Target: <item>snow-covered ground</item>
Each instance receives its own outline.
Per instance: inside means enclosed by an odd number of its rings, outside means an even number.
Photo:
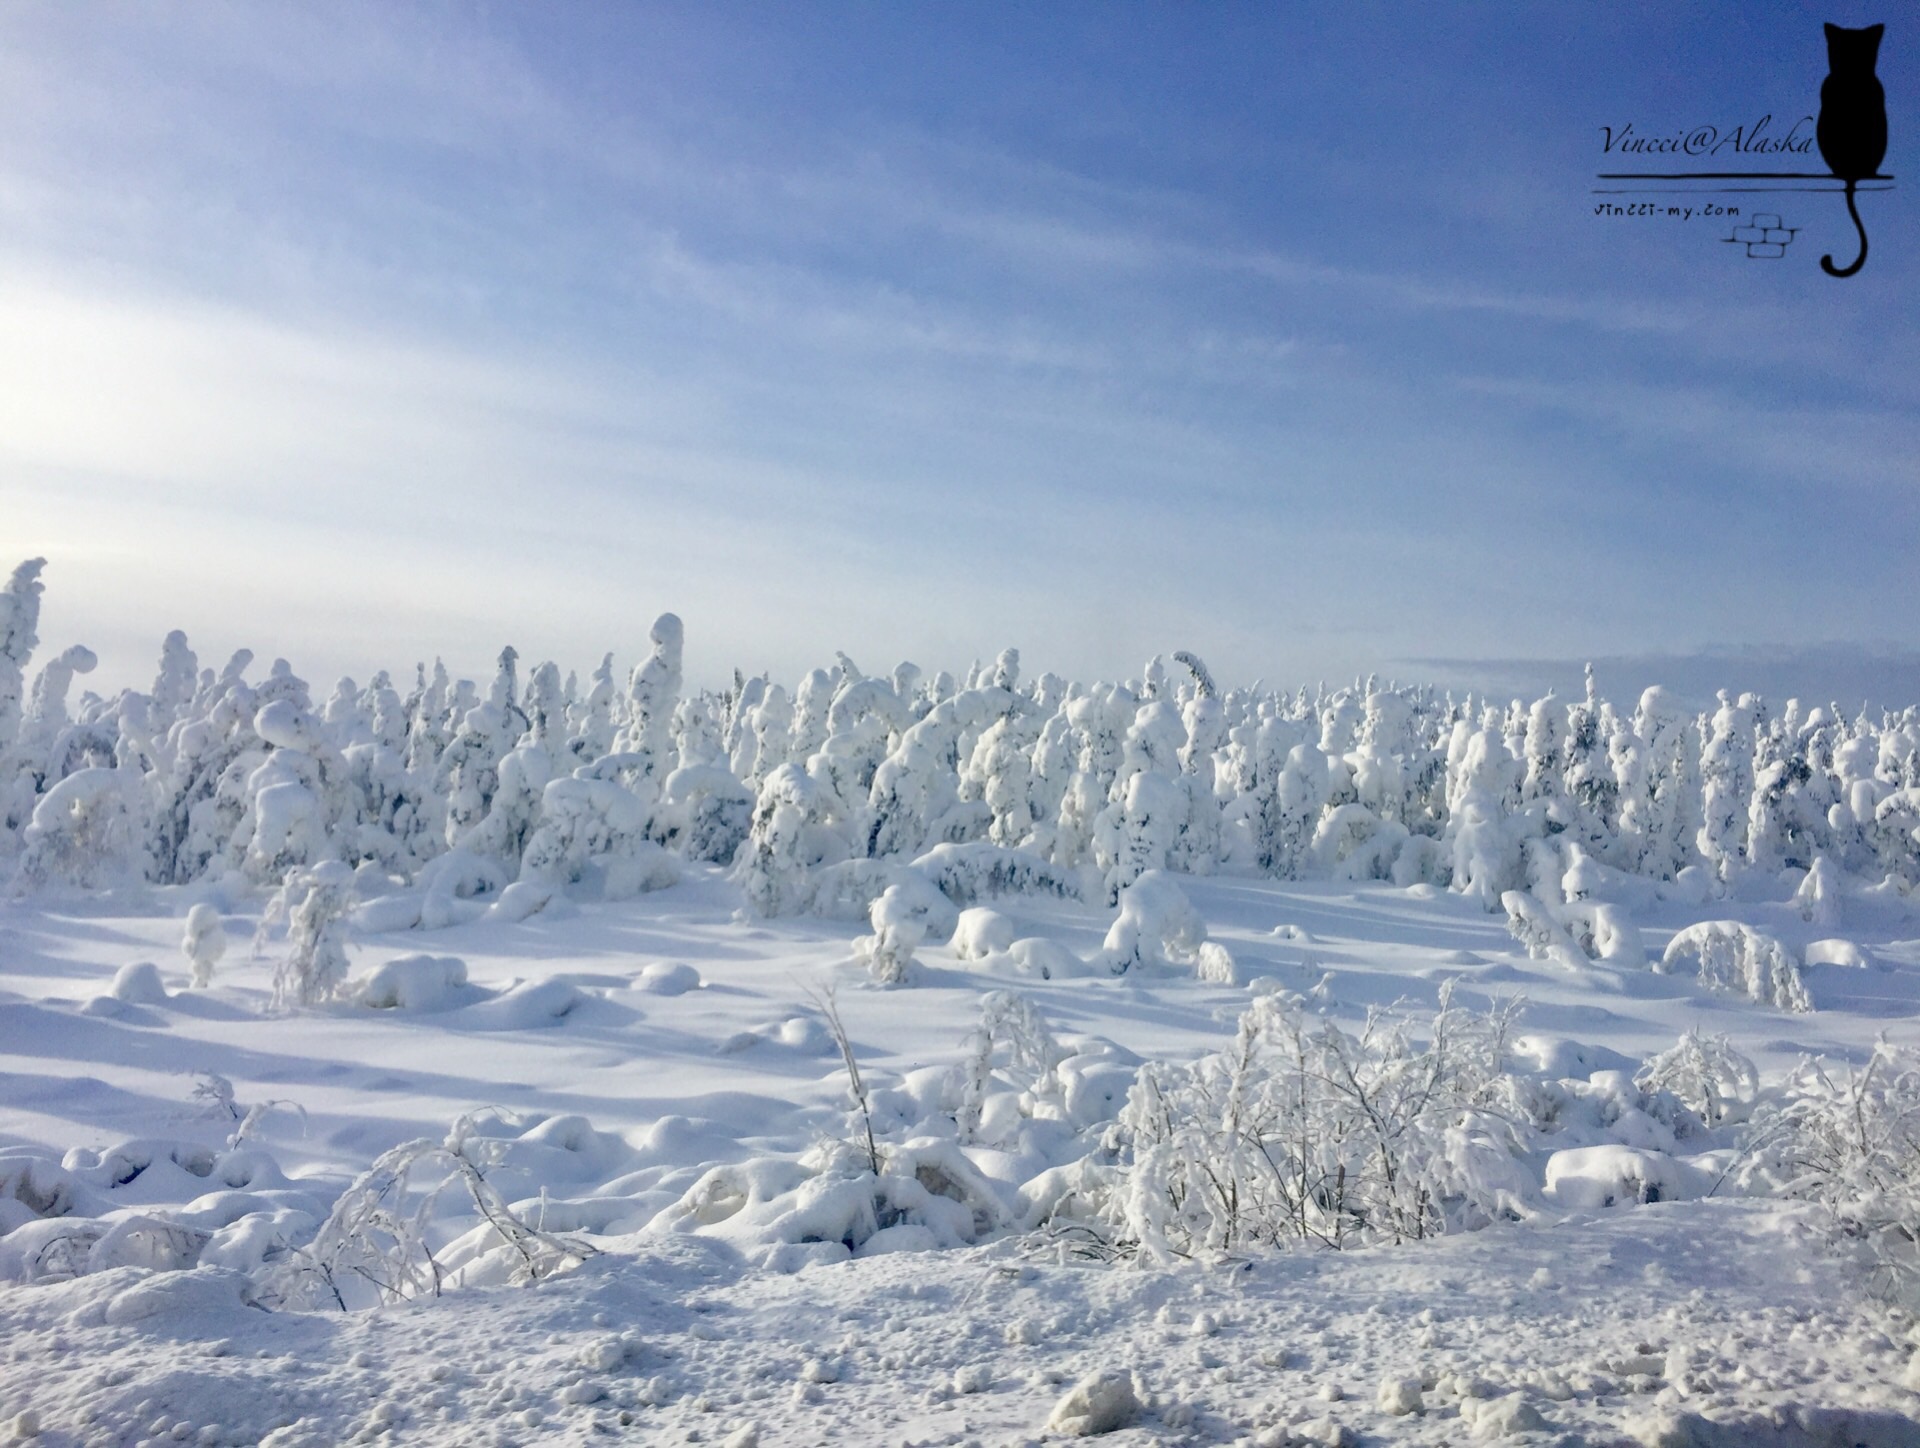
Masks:
[[[1635,919],[1651,960],[1687,924],[1739,917],[1801,958],[1811,1013],[1734,996],[1635,962],[1529,956],[1501,913],[1435,887],[1217,876],[1179,882],[1235,980],[1203,981],[1191,963],[1043,975],[1019,962],[1096,959],[1117,912],[1072,900],[1002,895],[980,935],[1051,941],[1068,955],[919,944],[906,986],[879,986],[844,921],[754,915],[723,868],[692,863],[676,885],[621,902],[555,903],[532,917],[393,932],[370,906],[346,946],[356,989],[329,1005],[270,1010],[280,933],[249,954],[263,896],[202,886],[41,893],[0,909],[0,1230],[0,1434],[43,1443],[1026,1443],[1103,1423],[1051,1414],[1089,1376],[1121,1443],[1920,1444],[1914,1324],[1834,1237],[1825,1208],[1740,1187],[1740,1135],[1687,1124],[1630,1078],[1689,1029],[1752,1060],[1761,1108],[1805,1055],[1862,1066],[1881,1032],[1911,1046],[1920,1009],[1920,911],[1895,893],[1856,894],[1811,924],[1785,884],[1750,880],[1739,901],[1638,900]],[[1356,1035],[1374,1006],[1429,1022],[1449,981],[1454,1006],[1475,1014],[1524,996],[1504,1057],[1513,1079],[1558,1103],[1529,1122],[1508,1211],[1485,1229],[1344,1250],[1267,1244],[1154,1260],[1088,1228],[1098,1210],[1039,1212],[1047,1171],[1114,1159],[1111,1134],[1140,1061],[1181,1062],[1226,1048],[1251,1002],[1278,999]],[[457,1181],[427,1207],[423,1231],[448,1282],[376,1308],[365,1277],[347,1282],[351,1311],[294,1298],[285,1265],[376,1157],[477,1111],[466,1150],[523,1220],[579,1251],[529,1286]],[[970,1109],[964,1087],[985,993],[1013,989],[1059,1043],[1053,1083],[992,1046]],[[213,903],[230,945],[201,990],[181,945],[191,905]],[[838,1012],[867,1092],[890,1195],[878,1196],[829,1010]],[[450,1171],[433,1155],[414,1166],[410,1212]],[[1812,940],[1844,935],[1860,963],[1821,964]]]

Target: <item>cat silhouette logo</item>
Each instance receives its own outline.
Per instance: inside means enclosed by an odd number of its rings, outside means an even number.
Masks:
[[[1608,217],[1660,217],[1690,221],[1696,216],[1729,218],[1732,233],[1719,239],[1744,246],[1749,257],[1779,260],[1802,227],[1788,227],[1776,212],[1750,213],[1736,196],[1756,193],[1813,192],[1842,193],[1859,242],[1856,256],[1842,266],[1831,253],[1820,256],[1821,270],[1835,278],[1853,277],[1864,268],[1869,248],[1867,229],[1859,209],[1859,193],[1892,190],[1893,177],[1880,171],[1889,144],[1885,91],[1875,71],[1885,25],[1851,28],[1825,24],[1828,72],[1820,87],[1819,117],[1805,116],[1784,135],[1768,133],[1773,113],[1728,129],[1702,124],[1663,135],[1638,133],[1632,125],[1601,127],[1605,152],[1698,156],[1805,155],[1811,148],[1802,128],[1810,121],[1826,172],[1689,170],[1597,173],[1598,182],[1631,184],[1595,186],[1594,193],[1604,197],[1635,195],[1668,197],[1662,201],[1601,201],[1593,214]],[[1720,204],[1686,204],[1677,198],[1719,193],[1729,198]]]
[[[1856,205],[1856,188],[1861,180],[1885,180],[1877,174],[1886,152],[1888,135],[1884,90],[1874,71],[1884,26],[1877,24],[1861,29],[1847,29],[1828,23],[1825,27],[1829,56],[1829,72],[1820,89],[1821,106],[1816,129],[1817,145],[1833,176],[1845,183],[1846,204],[1859,236],[1859,253],[1851,264],[1836,268],[1831,254],[1821,257],[1822,269],[1834,278],[1855,275],[1864,265],[1868,249],[1867,233]]]

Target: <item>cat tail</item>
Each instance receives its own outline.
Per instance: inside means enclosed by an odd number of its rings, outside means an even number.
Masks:
[[[1855,196],[1856,181],[1849,179],[1845,184],[1847,207],[1858,232],[1860,248],[1858,257],[1845,268],[1837,268],[1830,253],[1821,257],[1821,267],[1829,275],[1840,278],[1852,276],[1862,268],[1867,257],[1868,247],[1867,235],[1856,205]]]

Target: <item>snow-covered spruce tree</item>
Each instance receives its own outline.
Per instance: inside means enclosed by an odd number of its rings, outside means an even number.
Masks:
[[[628,757],[621,779],[650,814],[675,763],[672,745],[672,722],[681,689],[684,628],[678,616],[667,612],[656,619],[648,634],[653,647],[649,658],[636,668],[629,682],[626,721],[616,741],[616,751]]]
[[[894,693],[890,680],[851,676],[840,687],[829,706],[827,737],[805,765],[819,787],[825,816],[843,836],[850,854],[863,854],[874,834],[869,802],[876,773],[907,721],[905,707]]]
[[[1189,823],[1190,798],[1181,781],[1179,753],[1185,742],[1185,732],[1175,708],[1162,700],[1141,705],[1126,736],[1107,808],[1096,818],[1093,836],[1093,859],[1104,876],[1109,902],[1117,901],[1120,891],[1147,871],[1168,869],[1170,853],[1179,845]]]
[[[27,665],[38,642],[37,629],[44,584],[38,579],[47,562],[43,557],[22,562],[15,569],[5,590],[0,592],[0,760],[17,742],[23,717]]]
[[[1566,768],[1566,711],[1551,693],[1533,704],[1528,711],[1522,749],[1524,772],[1520,787],[1520,800],[1551,806],[1564,797],[1564,779]]]
[[[148,721],[156,734],[163,737],[176,721],[182,717],[194,699],[199,669],[198,661],[183,630],[174,630],[168,633],[163,643],[160,663],[149,697]]]
[[[1591,663],[1586,666],[1584,697],[1569,706],[1563,756],[1565,761],[1564,794],[1574,805],[1567,832],[1570,839],[1596,858],[1612,859],[1614,837],[1618,822],[1619,794],[1609,755],[1609,744],[1617,725],[1610,705],[1599,697]]]
[[[985,801],[986,779],[976,773],[969,781],[961,764],[977,755],[980,739],[998,723],[1026,710],[1022,697],[1002,688],[979,687],[952,693],[932,704],[922,717],[899,734],[892,753],[877,767],[868,799],[870,852],[878,858],[897,853],[913,856],[941,844],[960,844],[986,838],[992,828],[993,808]],[[1026,767],[1018,761],[1007,766],[1017,776]]]
[[[1783,867],[1808,868],[1827,845],[1828,780],[1815,771],[1809,748],[1813,728],[1802,729],[1798,700],[1790,700],[1782,718],[1774,721],[1757,748],[1753,796],[1748,807],[1748,846],[1753,868],[1776,872]]]
[[[915,894],[900,885],[890,885],[870,903],[869,918],[874,934],[857,938],[853,943],[856,954],[879,984],[890,986],[909,983],[915,963],[914,952],[928,931],[925,912],[918,907]]]
[[[900,855],[916,858],[934,839],[937,823],[946,819],[959,803],[956,755],[961,728],[958,702],[951,698],[936,703],[923,718],[906,728],[890,754],[876,767],[868,800],[869,837],[865,854],[878,858]]]
[[[769,683],[761,700],[746,716],[753,743],[752,759],[748,767],[735,766],[735,773],[749,786],[756,789],[772,771],[793,759],[796,718],[793,701],[788,691],[779,683]]]
[[[1256,863],[1266,873],[1282,879],[1298,879],[1308,859],[1313,836],[1321,812],[1331,792],[1331,776],[1326,756],[1312,743],[1297,743],[1287,748],[1280,769],[1260,779],[1248,797]],[[1265,765],[1287,740],[1297,737],[1297,729],[1290,722],[1276,719],[1265,723],[1254,749]]]
[[[994,722],[978,740],[965,773],[978,783],[978,798],[991,810],[990,840],[1005,847],[1019,847],[1032,836],[1035,821],[1031,811],[1032,764],[1031,751],[1037,737],[1038,722],[1031,715],[1010,715]]]
[[[496,785],[483,818],[454,842],[454,847],[498,862],[507,876],[517,875],[530,839],[543,822],[543,795],[555,776],[554,756],[541,744],[529,742],[510,750],[495,766]]]
[[[797,688],[793,702],[792,728],[785,759],[803,762],[812,756],[826,740],[828,728],[828,715],[836,685],[834,678],[825,669],[814,669],[805,676]]]
[[[510,646],[502,650],[496,675],[487,702],[463,710],[451,739],[436,763],[436,789],[447,801],[446,829],[448,845],[454,844],[484,817],[498,783],[497,765],[525,731],[528,723],[516,700],[516,651]]]
[[[1620,780],[1622,801],[1621,848],[1628,853],[1633,871],[1656,879],[1672,879],[1693,860],[1700,822],[1699,738],[1692,724],[1663,689],[1656,686],[1644,691],[1633,724],[1636,757]]]
[[[189,963],[193,988],[204,989],[211,985],[215,968],[224,955],[228,944],[224,922],[213,905],[202,902],[191,907],[186,918],[181,949]]]
[[[226,863],[260,884],[278,881],[290,870],[335,857],[336,830],[353,804],[344,761],[326,740],[321,726],[305,706],[304,689],[268,701],[255,715],[252,732],[270,749],[265,760],[245,778],[243,811],[225,850]]]
[[[596,765],[582,767],[571,776],[553,779],[543,787],[536,815],[537,825],[525,842],[513,903],[503,899],[502,908],[537,909],[560,888],[591,880],[591,891],[610,901],[673,885],[681,877],[677,859],[650,837],[656,815],[617,779],[602,776],[626,756],[614,754]]]
[[[354,796],[350,816],[359,823],[342,853],[356,863],[372,861],[385,871],[411,878],[444,848],[442,826],[444,803],[434,790],[432,770],[416,771],[407,768],[404,735],[399,743],[387,743],[379,721],[391,720],[397,733],[405,725],[404,710],[396,717],[376,713],[375,739],[343,750],[346,788]]]
[[[1499,728],[1488,723],[1473,731],[1463,721],[1455,726],[1449,753],[1448,820],[1443,842],[1450,860],[1452,889],[1479,900],[1487,910],[1498,909],[1503,893],[1527,886],[1523,843],[1539,824],[1532,817],[1511,812],[1517,802],[1520,764],[1508,751]]]
[[[81,645],[73,645],[46,663],[35,679],[28,709],[19,737],[19,747],[40,764],[44,782],[57,782],[66,772],[56,754],[56,745],[72,723],[67,697],[75,675],[91,673],[97,665],[97,657],[91,649]]]
[[[1897,790],[1893,781],[1881,776],[1882,750],[1880,732],[1863,714],[1848,730],[1848,736],[1834,747],[1832,768],[1836,801],[1828,810],[1829,833],[1827,854],[1838,867],[1860,873],[1872,869],[1877,862],[1873,829],[1880,802]]]
[[[406,745],[406,764],[410,773],[437,780],[440,759],[451,742],[454,722],[450,713],[452,685],[442,662],[436,659],[431,680],[427,676],[423,665],[418,668],[416,686],[406,702],[408,725]],[[444,800],[444,789],[435,791]]]
[[[797,913],[807,908],[814,896],[809,870],[821,861],[822,810],[818,785],[803,768],[791,763],[780,766],[763,783],[755,805],[749,838],[736,857],[732,877],[742,886],[750,906],[763,917]]]
[[[1729,889],[1748,865],[1749,805],[1754,791],[1753,758],[1756,747],[1753,697],[1744,694],[1736,704],[1723,689],[1718,695],[1718,706],[1711,717],[1701,756],[1701,825],[1696,846],[1723,891]]]
[[[728,766],[724,723],[712,696],[684,700],[676,711],[674,733],[677,767],[665,782],[651,833],[664,845],[690,859],[728,865],[749,832],[755,794]]]
[[[567,750],[578,763],[590,763],[613,751],[617,731],[614,719],[614,708],[617,692],[613,668],[613,653],[607,652],[592,676],[591,687],[584,699],[576,702],[569,710]]]
[[[1357,742],[1346,760],[1357,802],[1382,821],[1409,827],[1426,823],[1413,794],[1411,761],[1420,750],[1414,732],[1411,702],[1398,693],[1374,690],[1366,696]]]
[[[1075,739],[1065,708],[1070,695],[1061,698],[1043,723],[1028,755],[1026,813],[1032,824],[1030,839],[1031,847],[1046,858],[1057,859],[1058,823],[1062,805],[1074,772]]]
[[[164,773],[148,778],[147,875],[155,883],[174,884],[200,878],[211,867],[225,869],[225,852],[247,808],[246,780],[267,758],[268,748],[252,727],[259,706],[243,675],[252,655],[241,649],[221,673],[198,690],[191,709],[170,730],[164,753],[170,757]]]

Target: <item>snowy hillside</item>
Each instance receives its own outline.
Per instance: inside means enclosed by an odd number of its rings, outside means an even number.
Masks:
[[[24,564],[0,599],[0,1434],[42,1443],[1024,1443],[1108,1431],[1114,1443],[1920,1444],[1920,906],[1920,709],[1880,715],[1730,693],[1697,717],[1662,696],[1491,701],[1376,681],[1274,692],[1235,687],[1179,653],[1121,684],[1026,678],[1013,651],[959,675],[836,664],[795,681],[740,678],[719,694],[685,686],[681,621],[666,614],[624,683],[609,658],[586,682],[506,653],[484,687],[433,670],[314,690],[283,662],[204,668],[176,633],[147,692],[70,699],[90,652],[38,656],[39,564]]]

